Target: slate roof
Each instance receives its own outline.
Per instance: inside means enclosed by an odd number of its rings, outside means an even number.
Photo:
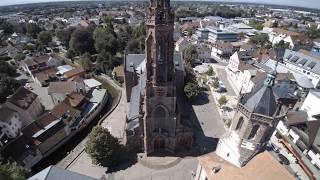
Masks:
[[[91,177],[74,172],[63,169],[56,166],[50,166],[36,174],[28,179],[29,180],[96,180],[96,179]]]
[[[133,72],[135,68],[136,69],[145,59],[145,54],[127,54],[125,58],[125,70],[129,72]]]
[[[14,113],[15,113],[17,112],[13,110],[6,107],[0,107],[0,113],[1,117],[0,121],[7,122]]]
[[[263,86],[262,88],[257,91],[250,94],[246,97],[242,99],[242,104],[252,112],[267,116],[273,117],[274,113],[275,114],[277,107],[276,99],[273,92],[272,87]]]

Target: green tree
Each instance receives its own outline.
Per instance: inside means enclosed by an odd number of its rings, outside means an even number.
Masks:
[[[87,71],[88,72],[92,70],[93,66],[91,58],[91,55],[88,53],[83,54],[80,58],[80,62],[79,62],[83,69]]]
[[[111,54],[105,51],[100,52],[97,56],[96,63],[96,69],[106,74],[107,74],[107,72],[111,70],[112,66],[112,61]]]
[[[314,26],[312,26],[312,27],[308,29],[306,33],[309,38],[314,39],[320,38],[320,29],[318,29]]]
[[[115,55],[117,52],[119,48],[119,44],[118,41],[114,35],[108,33],[108,31],[104,28],[96,28],[93,35],[95,42],[95,49],[99,52],[105,51],[110,53],[113,55]]]
[[[51,41],[52,43],[52,36],[50,32],[46,31],[41,31],[38,35],[38,40],[41,46],[47,46]]]
[[[209,76],[215,76],[215,73],[212,67],[210,66],[207,72],[205,73]]]
[[[22,53],[18,53],[14,56],[14,60],[19,61],[24,60],[26,56],[24,56],[26,55]]]
[[[273,47],[278,48],[285,49],[289,48],[289,46],[290,44],[282,40],[278,43],[274,45],[276,46]]]
[[[138,38],[142,36],[145,36],[146,35],[145,24],[144,22],[143,22],[138,25],[139,26],[134,27],[132,34],[133,34],[134,38]]]
[[[264,47],[268,45],[269,44],[270,44],[268,35],[267,34],[263,34],[264,33],[260,34],[257,34],[253,36],[250,40],[251,43],[255,44],[260,47]]]
[[[188,82],[184,88],[185,95],[189,98],[187,99],[193,99],[197,97],[200,93],[200,88],[198,84],[193,82]]]
[[[26,26],[26,31],[27,35],[28,35],[34,38],[37,38],[38,33],[42,30],[41,29],[36,23],[28,23]]]
[[[196,47],[194,45],[190,45],[186,47],[183,51],[183,58],[186,64],[186,65],[191,66],[193,61],[198,57],[198,55]]]
[[[18,84],[16,80],[5,74],[0,74],[0,103],[2,103],[6,102],[8,96],[14,93],[17,88],[18,88]]]
[[[130,53],[139,53],[140,51],[140,44],[138,40],[137,39],[134,39],[130,40],[127,44],[126,51]]]
[[[16,73],[16,68],[12,66],[8,63],[3,61],[0,61],[0,74],[5,74],[9,76],[14,76]]]
[[[254,29],[261,30],[263,29],[263,23],[260,22],[256,20],[253,20],[249,22],[249,26],[253,27]]]
[[[228,100],[227,100],[226,96],[222,95],[224,96],[221,96],[218,100],[218,102],[220,106],[221,107],[227,104]]]
[[[67,48],[65,49],[69,49],[69,44],[71,37],[71,35],[74,30],[74,28],[68,28],[66,29],[61,29],[56,31],[56,35],[59,40],[62,44],[63,45]]]
[[[1,18],[0,23],[0,29],[2,29],[3,30],[5,34],[12,34],[14,31],[12,24],[11,24],[5,20],[2,20]]]
[[[31,173],[15,162],[13,163],[6,163],[0,164],[0,175],[1,179],[6,180],[24,180],[28,178],[31,174]]]
[[[121,154],[121,146],[119,143],[118,139],[112,136],[108,130],[100,126],[95,126],[91,132],[88,137],[88,140],[85,145],[85,152],[89,154],[92,159],[94,164],[96,164],[104,166],[108,166],[115,165],[119,159]]]
[[[213,87],[216,89],[219,88],[220,84],[218,79],[215,79],[213,83]]]
[[[78,28],[72,33],[69,46],[71,48],[78,54],[83,54],[87,52],[89,53],[93,53],[94,51],[94,40],[91,33],[87,30],[83,28]]]

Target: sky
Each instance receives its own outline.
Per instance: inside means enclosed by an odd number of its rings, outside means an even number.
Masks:
[[[288,5],[304,7],[307,7],[320,9],[320,4],[319,0],[219,0],[217,1],[230,2],[245,2],[262,3],[275,4]],[[66,1],[69,1],[67,0],[0,0],[0,6],[18,4],[30,3],[47,2]],[[182,1],[184,0],[179,0]],[[198,0],[193,0],[196,1]]]

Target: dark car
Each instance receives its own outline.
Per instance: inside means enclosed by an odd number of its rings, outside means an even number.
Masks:
[[[290,162],[284,155],[280,154],[278,154],[279,160],[280,158],[280,163],[285,165],[289,165],[290,163]]]

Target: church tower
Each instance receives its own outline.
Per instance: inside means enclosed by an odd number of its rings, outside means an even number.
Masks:
[[[173,56],[174,48],[173,34],[174,30],[174,15],[170,7],[170,0],[151,0],[148,9],[146,20],[146,61],[146,81],[144,111],[145,112],[143,121],[144,127],[144,150],[147,155],[158,149],[161,149],[174,152],[176,148],[176,129],[179,122],[179,113],[177,112],[175,72]]]
[[[276,76],[276,72],[274,71],[269,73],[264,83],[256,86],[251,93],[242,96],[238,103],[236,112],[231,125],[229,132],[222,138],[219,141],[216,152],[219,156],[235,165],[239,167],[243,166],[258,153],[262,150],[266,143],[270,138],[274,130],[280,119],[282,119],[286,113],[286,108],[282,108],[283,102],[276,97],[274,90],[274,85]]]

